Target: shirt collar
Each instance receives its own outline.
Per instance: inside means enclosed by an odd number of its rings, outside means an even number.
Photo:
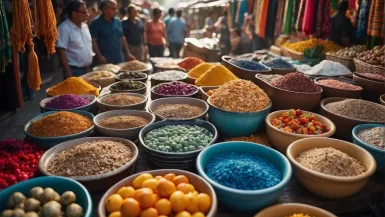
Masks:
[[[68,22],[71,27],[71,28],[75,29],[79,29],[79,28],[77,25],[72,22],[72,20],[68,19]],[[83,22],[82,22],[80,30],[81,29],[83,29],[84,28],[86,24]]]

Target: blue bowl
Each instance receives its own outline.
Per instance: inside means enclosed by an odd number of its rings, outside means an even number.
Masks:
[[[80,205],[83,209],[84,217],[92,217],[92,201],[91,197],[89,193],[84,186],[79,183],[78,182],[68,178],[56,176],[51,176],[47,177],[43,177],[35,178],[25,181],[21,182],[10,187],[0,191],[0,211],[6,209],[6,202],[11,195],[16,192],[21,192],[27,197],[31,188],[36,187],[41,187],[43,188],[50,187],[60,194],[64,193],[66,191],[71,191],[75,193],[76,197],[76,203]]]
[[[288,183],[292,175],[292,168],[287,158],[279,152],[265,146],[253,143],[245,142],[222,142],[224,143],[219,143],[206,148],[198,155],[197,162],[197,170],[199,174],[213,186],[218,197],[219,202],[233,210],[241,212],[254,212],[275,203],[282,194],[283,194],[284,188]],[[258,190],[240,190],[227,187],[216,182],[207,176],[205,172],[206,166],[210,160],[217,156],[229,152],[239,152],[253,154],[264,158],[277,166],[282,173],[283,176],[281,181],[276,185],[269,188]]]
[[[382,149],[374,147],[368,144],[361,140],[358,136],[358,132],[365,129],[377,127],[385,127],[385,125],[379,124],[362,124],[353,128],[352,133],[353,139],[353,143],[367,150],[375,159],[377,164],[377,168],[376,172],[380,173],[385,174],[385,149]]]
[[[90,135],[93,131],[94,129],[94,125],[90,128],[82,132],[75,134],[65,136],[53,137],[44,137],[34,136],[30,134],[27,130],[31,124],[31,123],[51,114],[57,113],[59,111],[51,111],[53,112],[49,112],[43,113],[30,120],[24,127],[24,132],[27,137],[34,143],[45,149],[49,149],[54,146],[63,142],[75,139],[86,137]],[[84,111],[76,110],[72,110],[71,112],[80,114],[87,117],[91,120],[91,123],[93,121],[94,115],[88,112]]]
[[[217,129],[222,137],[233,137],[248,136],[264,128],[264,122],[265,118],[269,113],[272,105],[270,105],[264,109],[258,112],[232,112],[223,110],[215,106],[210,103],[210,97],[207,101],[210,107],[208,113],[210,122],[214,124]]]
[[[40,102],[40,107],[41,113],[43,113],[53,111],[69,111],[78,110],[85,111],[89,111],[95,106],[97,97],[94,95],[88,94],[84,94],[86,95],[78,95],[89,100],[90,102],[89,104],[77,108],[69,109],[59,109],[49,108],[45,107],[46,103],[58,96],[52,97],[50,97],[45,99]]]

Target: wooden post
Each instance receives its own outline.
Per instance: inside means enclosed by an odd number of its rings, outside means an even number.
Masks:
[[[23,108],[24,104],[23,103],[23,96],[22,92],[20,76],[19,59],[18,53],[14,47],[12,47],[12,55],[14,71],[14,75],[16,87],[17,96],[18,100],[18,106],[19,108]]]

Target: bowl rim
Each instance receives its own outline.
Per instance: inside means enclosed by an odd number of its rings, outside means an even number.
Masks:
[[[324,116],[314,113],[308,111],[302,110],[303,113],[305,113],[324,118],[327,122],[327,126],[328,124],[330,127],[330,131],[319,135],[312,135],[298,134],[286,132],[282,130],[278,129],[271,124],[269,120],[272,116],[277,114],[279,113],[283,113],[288,111],[290,110],[277,110],[279,111],[275,111],[267,115],[265,119],[265,123],[268,127],[272,129],[276,132],[282,133],[282,134],[295,137],[302,138],[308,138],[323,137],[327,136],[326,137],[332,136],[335,133],[336,129],[336,127],[334,123],[328,118]]]
[[[272,106],[272,102],[270,98],[270,104],[266,107],[259,111],[255,112],[236,112],[224,110],[214,105],[210,102],[211,96],[207,99],[207,103],[209,106],[221,111],[222,112],[223,112],[239,115],[255,115],[261,113],[263,113],[270,110]]]
[[[357,71],[353,73],[353,78],[354,76],[360,78],[358,79],[362,79],[370,82],[374,82],[378,84],[379,83],[383,84],[385,81],[381,81],[367,78],[359,75],[361,73],[358,73]]]
[[[322,137],[318,137],[316,138],[306,138],[295,141],[288,146],[286,153],[287,158],[293,165],[301,170],[305,171],[306,173],[316,177],[331,181],[340,182],[353,182],[368,178],[375,172],[376,168],[376,162],[374,158],[368,151],[361,147],[352,143],[342,140],[332,138]],[[337,142],[342,142],[344,145],[349,146],[356,148],[364,155],[370,160],[372,166],[368,168],[365,172],[355,176],[338,176],[330,175],[315,171],[305,167],[295,160],[295,159],[292,155],[291,151],[295,145],[302,144],[303,140],[328,140],[328,142],[332,141]],[[331,147],[326,145],[323,147]],[[306,150],[310,150],[310,148]]]
[[[67,177],[80,182],[86,182],[95,181],[108,178],[116,175],[124,171],[131,166],[135,164],[138,158],[139,154],[139,150],[135,144],[135,143],[130,140],[122,138],[116,137],[84,137],[86,138],[81,138],[64,142],[50,148],[42,155],[40,159],[42,159],[49,154],[53,154],[56,149],[60,149],[61,147],[70,143],[76,143],[79,141],[84,141],[83,143],[91,141],[97,141],[106,140],[110,141],[117,140],[122,143],[128,146],[132,150],[133,156],[127,163],[116,169],[112,171],[106,173],[94,175],[84,176],[77,176]],[[40,172],[47,176],[57,176],[48,172],[46,167],[42,166],[46,163],[40,160],[38,165]],[[58,153],[68,150],[76,145],[72,145],[72,146],[62,150]],[[51,160],[55,157],[53,156]]]
[[[150,75],[150,80],[153,81],[151,80],[162,82],[166,82],[168,83],[174,81],[182,81],[188,78],[188,74],[186,72],[178,70],[176,70],[170,69],[172,70],[167,70],[159,72],[156,72]],[[181,72],[181,75],[183,72],[184,78],[179,79],[167,80],[162,80],[153,78],[154,75],[160,73],[168,72],[169,71],[176,71]]]
[[[270,72],[273,70],[269,67],[267,67],[267,66],[256,61],[249,60],[245,59],[240,59],[228,56],[222,56],[222,60],[226,62],[232,66],[240,70],[243,70],[247,72],[254,73],[263,73]],[[255,62],[265,67],[265,70],[249,70],[238,66],[232,63],[231,64],[231,60],[243,60]]]
[[[132,61],[133,61],[135,60],[131,60],[129,61],[125,61],[117,64],[115,64],[121,68],[119,69],[118,74],[121,71],[139,72],[141,72],[146,73],[144,72],[152,70],[152,65],[145,62],[141,62],[143,63],[146,64],[146,69],[138,70],[132,70],[122,69],[125,65],[126,64]],[[138,61],[140,62],[142,61]]]
[[[358,137],[359,130],[360,131],[366,129],[368,129],[376,127],[381,127],[385,128],[385,125],[383,124],[362,124],[355,126],[352,131],[353,140],[354,139],[356,140],[366,148],[367,148],[371,151],[377,152],[383,154],[385,154],[385,149],[381,149],[370,145],[365,142]]]
[[[238,194],[249,195],[262,194],[269,193],[285,186],[290,180],[292,176],[292,167],[288,159],[281,153],[276,150],[263,145],[250,142],[238,141],[230,141],[226,142],[222,142],[214,144],[205,148],[198,156],[196,162],[197,172],[205,179],[215,188],[216,188]],[[257,190],[243,190],[231,188],[218,183],[207,176],[205,170],[200,163],[203,155],[211,149],[217,148],[224,144],[229,144],[231,143],[241,143],[247,145],[251,145],[251,147],[256,147],[264,149],[270,151],[280,158],[284,161],[287,168],[287,171],[280,171],[283,176],[279,183],[271,187]],[[271,161],[263,156],[265,160]],[[286,175],[283,173],[286,172]]]
[[[143,82],[138,80],[127,79],[125,80],[119,81],[112,84],[108,86],[109,90],[112,91],[121,91],[125,92],[138,91],[145,89],[147,89],[147,84]],[[114,89],[113,87],[114,85],[118,85],[120,83],[127,83],[129,82],[138,82],[143,84],[144,86],[145,87],[131,90],[124,90]]]
[[[280,71],[287,71],[292,70],[296,71],[296,69],[293,64],[289,63],[288,61],[284,60],[283,59],[278,57],[278,58],[276,57],[275,59],[280,59],[284,61],[290,65],[292,67],[290,68],[276,68],[268,66],[264,63],[267,61],[260,60],[259,63],[273,70]]]
[[[342,78],[338,77],[318,77],[314,79],[314,82],[318,85],[322,87],[320,88],[326,88],[334,90],[350,92],[362,92],[363,90],[363,88],[359,85],[352,81],[351,82],[347,79]],[[335,80],[346,83],[351,84],[357,86],[361,88],[360,90],[350,90],[340,89],[323,85],[318,82],[321,80],[327,80],[325,79]]]
[[[171,120],[167,119],[169,120],[164,120],[150,124],[144,127],[140,130],[138,139],[140,143],[146,150],[160,154],[172,156],[185,156],[185,155],[198,153],[210,146],[214,145],[214,143],[218,138],[218,131],[214,125],[208,121],[200,120],[196,119],[192,120]],[[155,124],[159,125],[158,127],[154,128],[154,129],[162,127],[168,125],[174,125],[183,124],[197,126],[197,123],[193,123],[196,122],[200,122],[203,124],[207,124],[213,128],[214,129],[213,138],[209,144],[207,146],[197,150],[185,152],[166,152],[153,149],[147,146],[144,141],[144,136],[145,136],[143,132],[147,128]],[[171,124],[166,124],[171,122],[175,122]],[[191,124],[187,123],[185,122],[191,122]],[[207,129],[206,127],[203,128]]]
[[[147,73],[141,72],[129,71],[121,70],[123,71],[119,71],[115,76],[115,79],[117,79],[121,81],[128,80],[137,81],[146,80],[148,77]],[[122,75],[126,73],[138,73],[146,76],[142,78],[128,79],[120,78],[121,76]],[[117,83],[116,81],[115,83]]]
[[[94,125],[99,128],[106,130],[111,130],[119,132],[123,132],[140,129],[150,124],[154,123],[156,119],[155,115],[150,112],[139,110],[132,110],[126,109],[128,110],[113,110],[107,111],[100,113],[93,118]],[[110,128],[104,127],[100,125],[96,121],[96,119],[103,115],[107,115],[107,113],[117,113],[115,112],[122,113],[143,113],[150,114],[152,118],[148,124],[141,126],[132,128],[120,129]],[[112,117],[121,116],[125,114],[121,114],[121,115],[110,116]],[[136,116],[135,114],[131,114],[129,115]]]
[[[45,98],[46,99],[41,100],[39,104],[41,108],[46,109],[48,109],[58,111],[63,111],[78,110],[83,109],[89,106],[91,106],[96,103],[97,97],[95,95],[91,94],[84,94],[80,95],[76,95],[84,98],[88,97],[92,98],[92,102],[91,100],[90,103],[86,105],[74,108],[68,109],[61,109],[51,108],[45,107],[46,103],[50,102],[52,100],[57,97],[61,96],[63,95],[59,95]]]
[[[383,94],[379,97],[379,99],[381,104],[385,105],[385,93]]]
[[[154,89],[162,85],[169,84],[171,84],[173,81],[169,82],[166,82],[156,85],[151,88],[151,93],[154,94],[164,97],[189,97],[193,96],[199,92],[199,88],[195,85],[186,83],[186,82],[180,81],[176,81],[174,82],[181,82],[192,86],[196,88],[196,89],[192,94],[184,95],[166,95],[157,93],[153,90],[156,90]]]
[[[110,70],[104,69],[105,70],[110,71],[115,74],[119,72],[121,67],[115,64],[107,63],[109,64],[101,64],[93,67],[92,70],[93,71],[101,70],[100,66],[101,67],[106,65],[110,65],[113,66],[117,69],[119,69],[115,72]]]
[[[276,204],[265,208],[259,211],[254,217],[262,217],[265,212],[267,212],[271,210],[276,210],[277,208],[284,209],[287,207],[291,207],[294,208],[298,207],[302,207],[310,209],[316,210],[321,213],[328,217],[338,217],[332,213],[328,211],[315,206],[310,205],[306,204],[298,203],[282,203],[280,204]]]
[[[147,102],[148,101],[148,97],[147,95],[131,92],[120,92],[118,93],[112,93],[101,96],[97,98],[97,103],[102,104],[100,105],[106,106],[120,108],[128,107],[133,106],[140,105]],[[117,95],[118,94],[122,94],[136,96],[144,98],[142,99],[144,100],[140,102],[135,104],[125,105],[118,105],[104,104],[102,100],[106,97],[113,95]]]
[[[44,117],[58,112],[63,112],[61,111],[51,111],[43,113],[40,114],[29,120],[24,126],[23,130],[27,137],[42,140],[57,140],[66,139],[72,137],[80,136],[81,135],[92,131],[93,129],[94,131],[95,126],[93,122],[94,115],[91,113],[86,111],[80,110],[70,110],[69,112],[77,113],[83,115],[81,116],[85,116],[91,120],[93,124],[92,125],[90,128],[81,132],[74,134],[67,135],[54,137],[47,137],[35,136],[31,134],[27,131],[32,122],[39,120]]]

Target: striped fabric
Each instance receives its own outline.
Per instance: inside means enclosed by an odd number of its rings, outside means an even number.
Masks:
[[[281,34],[282,26],[283,22],[284,12],[286,1],[287,0],[279,0],[277,12],[277,18],[275,28],[274,36],[277,37]]]
[[[368,34],[375,37],[384,37],[383,33],[384,29],[384,15],[385,11],[384,8],[385,4],[385,0],[373,0],[371,6],[369,15],[368,28]]]

